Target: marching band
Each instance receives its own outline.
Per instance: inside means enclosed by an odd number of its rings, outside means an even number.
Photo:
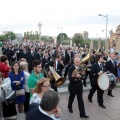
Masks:
[[[98,105],[103,108],[105,109],[106,107],[104,104],[103,96],[104,94],[104,90],[108,90],[108,94],[110,97],[114,97],[113,93],[118,79],[119,81],[120,71],[119,73],[120,65],[120,58],[116,51],[116,53],[109,53],[107,54],[103,52],[98,52],[92,49],[90,50],[77,47],[62,46],[62,47],[58,45],[54,46],[50,45],[44,45],[40,47],[36,44],[36,46],[32,45],[28,46],[22,45],[17,45],[13,46],[10,44],[5,44],[2,48],[2,55],[7,56],[7,60],[8,60],[10,65],[16,61],[23,62],[19,60],[24,59],[28,66],[28,70],[25,70],[30,73],[30,74],[26,83],[26,86],[28,81],[28,87],[30,91],[30,93],[31,97],[34,93],[34,90],[38,82],[39,81],[44,77],[48,78],[50,81],[51,87],[54,91],[58,92],[57,88],[59,85],[63,85],[68,78],[69,82],[68,87],[69,92],[68,109],[70,113],[73,113],[72,104],[74,100],[75,95],[77,95],[78,102],[78,106],[80,113],[80,117],[83,118],[88,118],[90,117],[86,114],[85,109],[83,97],[83,85],[87,88],[87,84],[86,80],[89,76],[91,87],[91,88],[88,95],[88,100],[90,103],[94,102],[92,98],[96,90],[97,90],[97,97]],[[2,62],[0,62],[0,70],[1,74],[5,70],[5,68],[1,67]],[[0,116],[2,112],[1,107],[0,106]],[[15,82],[16,86],[21,83]],[[63,73],[63,69],[65,70],[64,75]],[[11,71],[12,70],[8,70],[7,73]],[[18,100],[21,97],[17,97]],[[0,104],[2,104],[3,100]],[[27,113],[27,109],[25,112]],[[9,77],[8,74],[7,77]],[[1,97],[0,100],[1,102]]]

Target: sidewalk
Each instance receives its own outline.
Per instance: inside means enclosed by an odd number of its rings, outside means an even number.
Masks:
[[[105,91],[104,96],[104,105],[108,108],[104,109],[98,106],[97,99],[97,92],[94,94],[93,99],[93,103],[88,102],[88,101],[87,97],[89,92],[83,92],[83,97],[86,113],[91,118],[85,119],[88,120],[120,120],[120,88],[117,88],[113,90],[113,95],[116,97],[110,97],[107,95],[107,91]],[[67,92],[68,93],[64,93],[60,94],[60,101],[59,106],[61,109],[61,120],[86,120],[82,118],[80,118],[80,115],[78,109],[78,105],[76,97],[75,98],[73,105],[73,113],[69,113],[67,106],[68,105],[68,101],[69,93]],[[25,114],[19,114],[18,116],[18,120],[25,120],[24,115]]]
[[[93,99],[93,103],[88,102],[88,98],[87,97],[89,92],[85,92],[83,93],[83,97],[86,113],[90,118],[86,120],[120,120],[120,88],[117,88],[113,90],[113,95],[116,97],[110,97],[107,95],[107,91],[105,91],[104,96],[104,104],[106,107],[106,109],[104,109],[98,106],[97,99],[97,92],[94,94]],[[78,105],[76,97],[73,104],[73,113],[69,113],[68,109],[67,108],[69,94],[63,94],[65,95],[60,95],[60,107],[62,111],[61,118],[61,120],[80,120],[80,119],[84,120],[82,117],[81,119],[79,113],[78,109]]]

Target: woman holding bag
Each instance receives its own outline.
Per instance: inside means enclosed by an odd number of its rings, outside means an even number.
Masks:
[[[25,77],[23,71],[20,71],[20,67],[19,62],[15,61],[16,62],[13,62],[11,67],[11,71],[8,75],[11,80],[11,83],[12,89],[16,91],[16,105],[17,103],[19,113],[22,113],[24,110],[25,94],[25,91],[23,86],[25,81]]]
[[[3,112],[3,116],[5,120],[16,120],[17,119],[17,115],[15,103],[15,102],[14,98],[10,103],[6,102],[6,97],[7,99],[9,95],[10,97],[11,92],[12,94],[11,82],[9,78],[5,78],[4,80],[3,75],[0,71],[0,94],[1,92],[0,97],[0,120],[2,119],[1,116],[2,118],[2,114]],[[15,99],[15,94],[14,97]]]

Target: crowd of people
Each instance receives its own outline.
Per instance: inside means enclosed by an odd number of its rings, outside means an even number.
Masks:
[[[23,45],[19,45],[3,44],[2,50],[2,54],[0,57],[0,83],[1,93],[2,111],[3,115],[6,120],[17,120],[17,113],[26,113],[26,120],[36,120],[40,119],[51,120],[60,120],[60,111],[62,111],[58,108],[59,100],[60,100],[59,95],[56,84],[56,80],[53,75],[52,71],[48,68],[50,66],[55,70],[57,74],[69,80],[68,89],[69,93],[68,106],[69,113],[73,113],[72,105],[74,101],[75,95],[77,95],[78,105],[79,110],[81,118],[89,118],[85,111],[85,107],[83,97],[83,84],[85,88],[87,85],[86,79],[89,76],[91,87],[88,97],[89,102],[93,102],[92,97],[97,89],[97,98],[99,106],[105,109],[104,100],[103,101],[104,90],[101,89],[98,84],[97,81],[100,76],[105,73],[112,73],[116,78],[115,82],[120,82],[120,58],[119,53],[115,52],[110,52],[96,51],[93,49],[87,49],[89,48],[84,49],[77,47],[62,46],[56,45],[57,46],[48,45],[44,45],[40,47],[37,44],[28,46]],[[16,97],[11,103],[7,104],[5,101],[6,97],[11,91],[15,91]],[[85,69],[83,75],[78,69],[84,64]],[[114,97],[112,92],[113,88],[108,90],[108,94],[110,97]],[[66,71],[63,73],[63,69]]]

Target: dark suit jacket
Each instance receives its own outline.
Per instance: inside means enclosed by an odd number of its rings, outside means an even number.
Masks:
[[[100,68],[100,67],[98,63],[94,63],[91,68],[90,73],[92,77],[93,75],[92,79],[93,78],[92,84],[96,84],[97,86],[97,81],[99,76],[98,73],[99,72],[101,71]],[[104,73],[105,71],[105,67],[103,63],[102,65],[102,70]]]
[[[110,73],[113,73],[117,78],[118,75],[117,70],[117,66],[115,61],[114,64],[116,66],[113,66],[113,64],[111,60],[110,60],[106,62],[105,69],[106,71],[110,71]]]
[[[42,58],[42,53],[37,53],[36,55],[36,59],[39,60],[43,59]]]
[[[28,113],[26,120],[53,120],[53,119],[46,115],[41,112],[38,108],[39,107],[35,108]]]
[[[96,61],[96,56],[92,55],[91,64],[94,64]]]
[[[68,53],[65,54],[64,64],[67,65],[70,61],[70,57]]]
[[[28,62],[28,53],[27,50],[25,54],[24,51],[22,51],[20,57],[21,58],[25,58]]]
[[[42,60],[42,69],[44,67],[45,63],[46,63],[50,61],[50,57],[49,56],[46,60],[45,56]]]
[[[69,66],[68,73],[68,77],[70,82],[68,86],[68,88],[69,92],[74,93],[76,93],[79,88],[80,84],[82,84],[82,80],[77,79],[79,78],[73,77],[72,78],[72,74],[75,69],[76,69],[74,65],[70,67]]]
[[[34,56],[31,55],[31,51],[29,52],[28,53],[28,63],[31,64],[32,66],[31,62],[32,64],[32,61],[36,59],[36,53],[34,51]]]

